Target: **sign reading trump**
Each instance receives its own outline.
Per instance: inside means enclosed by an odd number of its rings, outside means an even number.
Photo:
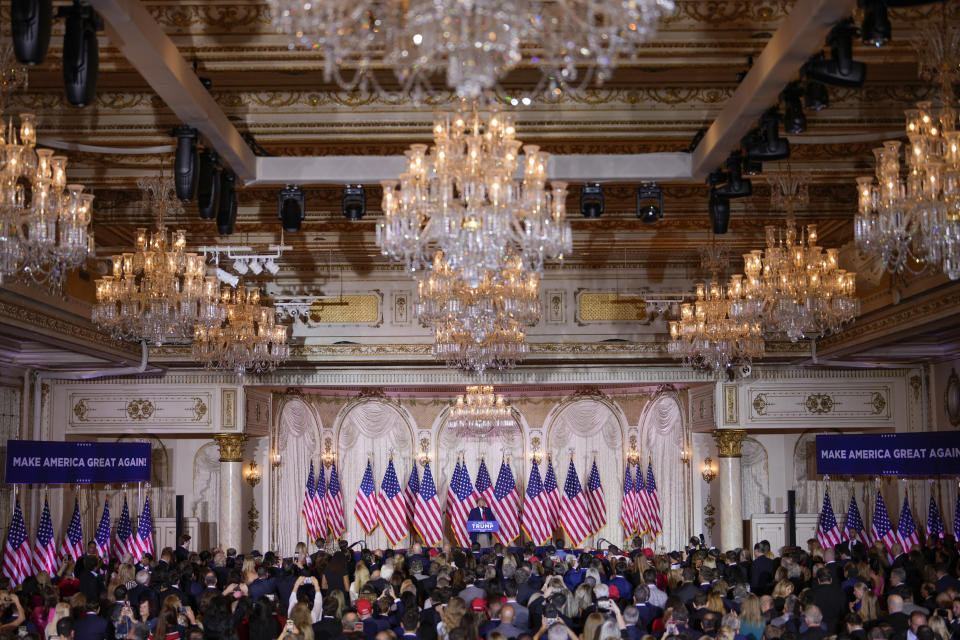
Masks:
[[[6,475],[5,479],[8,484],[77,484],[150,481],[151,445],[147,443],[122,443],[10,440],[7,444]]]
[[[817,473],[821,475],[889,475],[901,476],[912,475],[960,475],[960,432],[942,432],[840,435],[816,435]]]

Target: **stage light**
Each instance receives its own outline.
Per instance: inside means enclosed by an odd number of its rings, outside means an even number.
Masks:
[[[301,228],[301,224],[305,217],[305,197],[302,189],[292,185],[287,185],[284,189],[280,191],[278,198],[278,216],[282,223],[282,227],[284,231],[293,233],[298,232]]]
[[[178,198],[183,201],[191,201],[196,195],[199,179],[199,151],[197,143],[198,134],[196,129],[186,126],[180,126],[173,131],[177,139],[177,145],[174,168],[176,193]]]
[[[788,85],[783,92],[784,108],[783,126],[786,132],[792,134],[800,134],[805,132],[807,128],[807,121],[801,100],[802,91],[798,83],[794,82]]]
[[[777,108],[773,107],[764,114],[761,119],[761,132],[759,136],[748,134],[744,148],[749,159],[753,161],[769,161],[787,159],[790,154],[789,141],[779,136],[779,125],[780,117]]]
[[[31,66],[43,64],[46,56],[50,41],[52,22],[52,0],[11,0],[11,33],[15,57],[20,63]]]
[[[65,17],[62,61],[64,85],[68,102],[74,106],[83,107],[94,102],[98,77],[99,59],[96,31],[103,29],[103,21],[97,12],[91,7],[74,0],[73,6],[59,8],[58,17]]]
[[[730,216],[730,204],[729,200],[711,193],[709,204],[709,214],[713,232],[714,234],[718,235],[727,234]]]
[[[653,224],[663,218],[663,201],[662,190],[660,186],[653,184],[645,184],[637,189],[636,193],[637,209],[636,215],[643,224]]]
[[[276,263],[272,257],[265,262],[264,267],[271,275],[276,275],[279,271],[279,267]]]
[[[879,47],[887,44],[890,40],[892,31],[885,0],[859,0],[858,4],[863,10],[863,18],[860,28],[862,43]]]
[[[744,157],[742,163],[742,174],[748,176],[758,176],[762,174],[763,167],[762,166],[762,162],[749,159],[748,157]]]
[[[230,168],[225,168],[221,171],[220,180],[220,198],[216,220],[218,233],[222,235],[232,235],[236,219],[237,211],[237,197],[235,189],[236,175]]]
[[[251,273],[255,275],[259,275],[263,272],[263,267],[260,261],[256,259],[249,261],[249,268]]]
[[[809,76],[824,83],[831,85],[852,88],[858,88],[862,86],[865,80],[866,72],[866,65],[861,62],[857,62],[852,59],[852,41],[855,30],[850,19],[846,19],[834,26],[827,38],[827,44],[831,50],[831,57],[828,61],[820,57],[807,64],[807,72]]]
[[[249,269],[248,263],[243,258],[236,258],[233,263],[232,268],[234,272],[240,275],[246,275]]]
[[[821,82],[811,78],[807,78],[805,84],[804,101],[806,108],[815,111],[820,111],[829,107],[829,92],[826,86]]]
[[[601,216],[604,212],[604,196],[602,186],[598,183],[587,183],[582,187],[580,198],[580,213],[585,217],[591,219],[595,219]]]
[[[752,181],[742,178],[742,155],[738,152],[733,152],[725,161],[726,172],[721,171],[711,174],[710,179],[713,194],[726,199],[745,197],[752,195]]]
[[[350,220],[359,220],[363,218],[366,212],[366,203],[365,190],[362,185],[345,185],[343,190],[342,203],[342,212],[344,217]]]
[[[220,193],[220,181],[218,155],[213,150],[207,150],[200,154],[198,174],[199,178],[197,192],[198,209],[200,218],[210,220],[216,217],[219,205]]]
[[[236,287],[239,282],[239,277],[226,271],[223,269],[218,267],[216,271],[216,276],[220,282],[224,283],[232,287]]]

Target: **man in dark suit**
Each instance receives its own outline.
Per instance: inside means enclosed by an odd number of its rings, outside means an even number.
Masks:
[[[480,496],[475,507],[471,509],[468,515],[468,521],[495,521],[496,519],[491,509],[487,506],[485,498]],[[471,544],[479,543],[482,549],[490,546],[491,535],[488,533],[483,534],[474,532],[469,533]]]
[[[633,592],[634,605],[637,611],[638,619],[637,626],[645,633],[650,630],[652,622],[663,615],[663,610],[659,607],[654,605],[649,602],[650,590],[647,585],[641,584],[636,587]]]
[[[863,622],[859,614],[854,612],[847,615],[844,619],[844,627],[851,640],[867,640],[866,632],[863,627]]]
[[[404,612],[402,619],[402,629],[403,633],[400,637],[400,640],[423,640],[417,633],[419,626],[419,612],[415,609],[411,609]]]
[[[633,605],[625,607],[622,614],[625,625],[625,627],[621,632],[621,636],[626,640],[640,640],[647,632],[643,622],[639,617],[637,607]]]
[[[99,615],[99,599],[93,601],[88,600],[85,606],[85,611],[84,615],[75,621],[74,630],[74,636],[75,640],[105,640],[108,636],[108,625],[106,620]]]
[[[255,602],[265,595],[277,593],[277,584],[276,579],[270,576],[268,568],[262,564],[257,569],[258,577],[248,585],[248,596]],[[282,601],[283,605],[287,603]]]
[[[339,620],[335,617],[339,606],[337,600],[333,597],[324,599],[322,607],[322,616],[320,620],[312,625],[315,639],[318,640],[334,640],[341,632],[343,628]]]
[[[896,594],[888,595],[887,602],[888,615],[880,619],[881,623],[889,624],[894,629],[894,636],[905,634],[909,624],[909,617],[903,611],[903,600],[901,596]]]
[[[99,602],[100,594],[104,587],[100,576],[96,571],[99,564],[99,559],[95,556],[86,555],[80,559],[83,564],[82,570],[78,573],[79,591],[85,596],[88,601],[92,601]]]
[[[763,541],[754,545],[754,559],[750,567],[749,573],[750,577],[751,591],[756,594],[761,595],[769,592],[769,586],[773,579],[776,569],[774,561],[767,557],[763,549]]]
[[[935,589],[937,594],[943,593],[952,588],[956,592],[960,592],[960,582],[954,577],[949,574],[947,564],[940,563],[935,565],[936,580],[935,585]]]
[[[834,583],[831,571],[825,567],[817,571],[817,586],[810,589],[810,596],[812,601],[819,609],[822,616],[822,622],[826,625],[827,636],[835,633],[840,620],[847,610],[847,598],[838,584]]]
[[[689,606],[694,597],[699,593],[702,593],[700,589],[694,582],[697,578],[697,571],[691,567],[687,567],[682,570],[682,583],[672,595],[677,595],[685,605]]]
[[[798,640],[822,640],[832,634],[824,630],[821,625],[823,621],[822,613],[816,605],[809,605],[805,608],[803,618],[807,629],[798,635]]]

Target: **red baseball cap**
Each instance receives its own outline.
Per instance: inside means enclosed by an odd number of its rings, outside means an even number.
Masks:
[[[481,612],[486,610],[486,600],[482,598],[474,598],[471,603],[471,609],[475,612]]]
[[[359,599],[356,604],[356,610],[359,615],[369,615],[372,611],[372,606],[370,601],[366,599]]]

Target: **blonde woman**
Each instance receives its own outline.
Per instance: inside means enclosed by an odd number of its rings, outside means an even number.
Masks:
[[[763,636],[763,630],[765,626],[765,620],[761,611],[759,598],[755,594],[749,593],[744,599],[741,606],[740,619],[740,627],[739,632],[750,640],[762,640]]]
[[[349,592],[351,603],[356,603],[363,588],[366,585],[370,578],[370,574],[368,569],[363,561],[358,561],[355,567],[354,574],[354,579],[349,588]]]
[[[283,632],[277,640],[314,640],[311,618],[310,608],[304,603],[298,603],[294,607]]]
[[[794,587],[793,583],[786,579],[782,579],[775,584],[772,594],[771,594],[774,599],[784,599],[790,595],[792,595],[794,591]]]
[[[599,613],[592,613],[585,619],[583,632],[580,637],[580,640],[596,640],[597,633],[604,623],[604,617]]]
[[[726,612],[726,608],[724,605],[723,600],[720,594],[716,592],[712,592],[708,595],[706,609],[717,613],[722,617]]]
[[[452,597],[446,606],[443,607],[441,614],[441,620],[437,626],[437,636],[438,640],[449,640],[449,632],[458,627],[467,611],[467,607],[466,603],[462,598],[456,597]]]
[[[71,615],[70,603],[66,602],[60,602],[55,606],[54,615],[51,621],[46,626],[44,630],[44,638],[58,637],[56,627],[60,619],[69,618]]]

